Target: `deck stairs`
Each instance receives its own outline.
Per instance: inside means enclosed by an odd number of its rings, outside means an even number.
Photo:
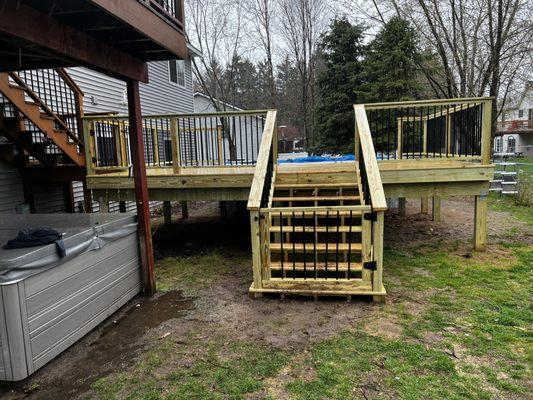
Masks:
[[[85,159],[83,148],[83,143],[62,118],[53,111],[26,82],[15,73],[0,73],[0,133],[18,148],[20,155],[25,159],[21,162],[26,166],[37,164],[49,167],[53,167],[65,165],[85,166]]]
[[[269,251],[271,277],[276,278],[313,279],[317,278],[339,280],[347,280],[351,278],[361,278],[362,268],[362,249],[361,236],[362,232],[361,211],[336,210],[336,207],[350,205],[362,205],[359,178],[333,183],[327,180],[327,176],[317,176],[312,183],[289,183],[297,181],[297,174],[278,175],[273,183],[270,202],[272,210],[269,231],[270,236]]]

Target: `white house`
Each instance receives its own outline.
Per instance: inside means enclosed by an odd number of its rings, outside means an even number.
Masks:
[[[237,112],[241,115],[236,115],[226,118],[211,118],[207,117],[201,120],[201,131],[193,137],[197,138],[201,135],[207,135],[209,131],[212,136],[217,136],[223,144],[219,149],[219,155],[212,154],[209,137],[202,140],[197,140],[197,153],[206,154],[214,159],[218,160],[220,165],[254,165],[257,158],[265,121],[264,116],[251,115],[246,114],[246,111],[236,106],[214,99],[218,106],[218,111],[209,96],[195,91],[194,96],[194,109],[195,113],[214,113],[219,111],[232,112]],[[229,148],[233,148],[232,152]]]
[[[515,107],[508,108],[502,112],[500,120],[497,123],[497,131],[494,140],[494,154],[514,154],[526,157],[533,157],[533,82],[528,82],[520,98]]]

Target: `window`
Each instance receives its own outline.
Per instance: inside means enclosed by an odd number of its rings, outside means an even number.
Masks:
[[[496,137],[495,142],[495,151],[496,153],[500,153],[502,150],[502,141],[500,137]]]
[[[518,112],[518,117],[521,118],[524,116],[524,110],[522,109],[521,108]]]
[[[515,153],[516,149],[516,140],[514,136],[509,136],[507,142],[507,153]]]
[[[169,81],[183,87],[185,86],[185,65],[184,60],[169,60]]]

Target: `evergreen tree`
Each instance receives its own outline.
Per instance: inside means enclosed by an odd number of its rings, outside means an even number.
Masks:
[[[419,99],[422,88],[419,82],[418,66],[422,60],[418,47],[417,34],[408,21],[399,17],[392,17],[382,28],[370,44],[369,49],[365,58],[364,67],[366,83],[362,89],[366,102],[376,101],[381,102]]]
[[[315,112],[316,118],[316,123],[314,143],[309,149],[312,153],[353,153],[354,125],[353,104],[358,102],[357,88],[362,84],[362,59],[365,47],[363,43],[364,29],[361,25],[353,25],[345,18],[333,20],[327,33],[322,35],[319,45],[319,50],[323,65],[317,79],[318,98]]]

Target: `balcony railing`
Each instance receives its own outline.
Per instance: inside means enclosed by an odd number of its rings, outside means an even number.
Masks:
[[[185,32],[184,21],[184,0],[138,0],[143,4],[157,14],[168,23],[176,28],[181,32]]]
[[[529,131],[533,130],[533,120],[511,120],[509,121],[497,121],[497,130],[499,133]]]

